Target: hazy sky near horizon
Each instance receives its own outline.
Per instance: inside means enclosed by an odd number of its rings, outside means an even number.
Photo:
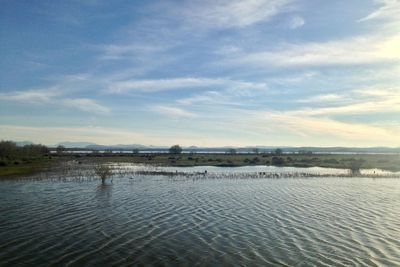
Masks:
[[[87,141],[101,144],[134,143],[158,145],[173,144],[207,146],[235,145],[348,146],[400,146],[400,0],[355,0],[349,1],[299,0],[129,1],[116,0],[24,1],[3,0],[0,5],[0,139],[25,140],[47,144],[53,144],[64,141]]]

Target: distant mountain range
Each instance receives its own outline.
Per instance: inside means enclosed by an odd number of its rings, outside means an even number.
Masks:
[[[30,145],[34,143],[30,141],[29,141],[19,141],[15,142],[17,146],[23,147],[21,146]]]
[[[60,145],[65,147],[66,148],[85,148],[89,146],[96,145],[98,145],[97,144],[89,142],[71,142],[68,141],[59,143],[58,144],[54,146],[58,146]]]
[[[225,152],[229,149],[234,148],[239,153],[245,153],[254,152],[254,149],[258,149],[260,153],[273,151],[278,148],[282,149],[283,152],[297,152],[302,151],[302,152],[325,153],[323,152],[330,153],[400,153],[400,147],[393,148],[387,147],[306,147],[272,146],[258,146],[236,147],[231,146],[215,147],[206,147],[190,146],[186,147],[182,146],[185,151],[202,152]],[[139,144],[127,144],[105,145],[100,145],[89,142],[62,142],[54,146],[54,147],[61,145],[68,149],[91,150],[116,150],[127,151],[135,149],[142,151],[168,151],[169,146],[150,146]],[[24,141],[28,144],[32,142]]]
[[[65,141],[67,142],[62,142],[55,145],[54,147],[56,147],[60,145],[70,149],[74,148],[79,149],[101,150],[119,150],[146,149],[166,149],[169,147],[167,146],[149,146],[138,144],[127,144],[105,145],[99,145],[94,143],[88,142],[73,142]]]

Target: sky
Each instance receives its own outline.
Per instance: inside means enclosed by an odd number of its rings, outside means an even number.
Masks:
[[[77,0],[61,1],[1,0],[0,6],[0,139],[20,141],[27,140],[48,145],[64,141],[83,141],[101,144],[120,144],[222,146],[386,146],[395,147],[400,145],[400,0],[245,0],[138,1]]]

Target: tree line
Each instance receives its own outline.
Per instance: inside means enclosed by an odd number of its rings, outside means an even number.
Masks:
[[[6,159],[4,158],[10,159],[28,157],[38,157],[43,156],[50,153],[49,149],[45,146],[40,144],[30,144],[22,146],[18,146],[15,142],[11,141],[2,141],[4,140],[0,141],[0,158]]]

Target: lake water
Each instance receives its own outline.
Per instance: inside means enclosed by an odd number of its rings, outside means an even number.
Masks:
[[[322,266],[400,266],[400,179],[344,178],[256,179],[173,179],[161,176],[147,176],[137,177],[129,176],[115,177],[110,185],[100,186],[98,181],[0,181],[0,266]]]

